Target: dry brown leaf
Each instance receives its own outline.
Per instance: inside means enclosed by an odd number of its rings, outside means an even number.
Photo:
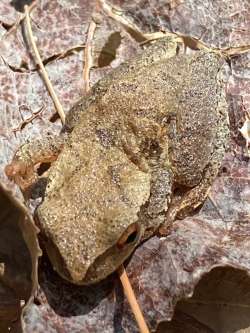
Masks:
[[[37,288],[37,276],[38,256],[41,254],[37,238],[37,230],[27,209],[15,198],[13,194],[0,184],[0,204],[1,208],[0,223],[0,331],[3,332],[21,331],[21,316],[27,305]]]

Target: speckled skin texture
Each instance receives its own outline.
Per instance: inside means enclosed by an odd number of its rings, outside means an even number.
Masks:
[[[217,173],[225,152],[229,132],[225,89],[221,74],[221,69],[225,61],[213,52],[199,51],[192,55],[176,55],[177,45],[174,41],[166,38],[155,43],[135,58],[124,64],[96,84],[89,95],[74,106],[66,121],[65,132],[69,133],[59,156],[48,171],[48,182],[44,199],[37,212],[41,230],[46,240],[46,247],[50,258],[56,270],[68,280],[78,284],[87,284],[99,281],[118,268],[121,263],[129,256],[140,241],[154,234],[161,225],[169,226],[176,216],[183,217],[190,213],[205,200],[208,191]],[[58,146],[62,146],[60,138]]]

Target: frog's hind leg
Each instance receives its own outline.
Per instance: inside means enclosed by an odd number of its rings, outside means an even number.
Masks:
[[[65,136],[50,136],[42,140],[35,140],[35,141],[26,143],[19,148],[14,157],[11,163],[5,167],[5,172],[9,179],[14,180],[16,184],[20,187],[25,194],[30,187],[30,186],[35,183],[38,178],[38,175],[36,171],[38,167],[42,163],[50,163],[56,160],[64,144],[65,140]]]
[[[166,214],[165,222],[159,229],[160,235],[165,235],[169,233],[169,229],[176,218],[183,218],[187,216],[193,212],[204,202],[207,196],[210,189],[212,183],[217,174],[219,166],[218,163],[214,165],[209,165],[206,170],[203,178],[200,183],[193,188],[187,191],[183,194],[174,194],[173,198],[169,207]]]

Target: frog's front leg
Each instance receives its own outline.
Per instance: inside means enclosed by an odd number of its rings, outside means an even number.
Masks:
[[[26,143],[19,148],[14,157],[11,163],[5,167],[5,172],[9,179],[14,180],[16,184],[20,187],[24,194],[32,184],[35,183],[38,177],[36,170],[41,163],[50,163],[56,160],[59,154],[63,147],[65,140],[65,136],[49,136],[47,138]]]

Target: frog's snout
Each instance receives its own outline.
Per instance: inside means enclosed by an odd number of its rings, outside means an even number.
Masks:
[[[103,279],[116,270],[132,253],[136,246],[139,242],[141,238],[143,231],[140,224],[136,223],[132,223],[122,232],[116,243],[105,251],[97,257],[95,259],[89,267],[83,280],[81,284],[90,284],[95,283]]]

